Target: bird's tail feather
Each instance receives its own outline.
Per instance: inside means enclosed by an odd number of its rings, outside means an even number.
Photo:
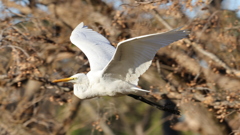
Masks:
[[[146,90],[136,87],[132,87],[133,90],[136,90],[149,93],[151,91]]]

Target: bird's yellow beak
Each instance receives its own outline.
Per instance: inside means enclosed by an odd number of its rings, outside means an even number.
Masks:
[[[62,78],[64,79],[60,79],[52,81],[53,83],[62,82],[67,82],[71,80],[74,80],[74,78]]]

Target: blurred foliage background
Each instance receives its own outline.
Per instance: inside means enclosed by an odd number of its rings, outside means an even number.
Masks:
[[[0,7],[0,81],[0,134],[5,135],[77,135],[81,134],[102,135],[153,135],[157,134],[172,135],[240,135],[240,130],[240,69],[240,32],[239,19],[234,11],[224,10],[223,7],[227,0],[184,0],[180,1],[168,0],[90,0],[0,0]],[[79,72],[86,72],[90,70],[87,58],[77,47],[70,43],[69,37],[72,31],[79,22],[84,22],[89,27],[107,37],[114,46],[120,41],[133,37],[148,34],[167,31],[182,26],[186,29],[191,31],[190,37],[177,42],[158,51],[149,70],[140,78],[139,86],[145,89],[149,89],[153,92],[149,96],[154,102],[164,105],[174,104],[180,109],[181,115],[177,116],[164,112],[126,96],[120,97],[103,97],[82,101],[74,96],[72,92],[72,84],[67,83],[53,84],[52,80],[64,77],[68,77]]]

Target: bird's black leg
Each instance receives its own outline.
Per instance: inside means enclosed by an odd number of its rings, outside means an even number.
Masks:
[[[172,109],[161,105],[157,104],[146,99],[141,96],[130,94],[127,95],[135,99],[143,102],[147,104],[155,107],[160,110],[166,111],[177,115],[180,115],[180,112],[177,110]]]

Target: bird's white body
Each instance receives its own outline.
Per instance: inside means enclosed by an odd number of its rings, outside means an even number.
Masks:
[[[74,75],[67,79],[67,81],[74,83],[74,94],[81,99],[85,99],[97,97],[102,96],[116,96],[130,94],[134,94],[140,92],[149,92],[146,90],[144,90],[137,87],[138,80],[139,76],[143,74],[149,67],[156,53],[160,48],[168,45],[175,41],[186,37],[187,33],[184,31],[180,31],[176,30],[163,33],[151,34],[129,39],[121,42],[118,44],[116,50],[110,43],[107,39],[100,34],[88,28],[81,22],[73,31],[70,37],[71,42],[84,52],[88,59],[91,67],[91,71],[86,74],[80,73]],[[66,78],[65,79],[57,80],[54,82],[66,81]]]
[[[103,72],[99,71],[95,72],[96,71],[90,71],[89,73],[85,74],[81,73],[75,75],[79,78],[82,78],[78,81],[82,83],[77,83],[77,81],[74,85],[74,94],[81,99],[85,99],[103,96],[119,96],[123,95],[136,93],[140,91],[136,89],[140,89],[135,85],[125,81],[103,75]]]

